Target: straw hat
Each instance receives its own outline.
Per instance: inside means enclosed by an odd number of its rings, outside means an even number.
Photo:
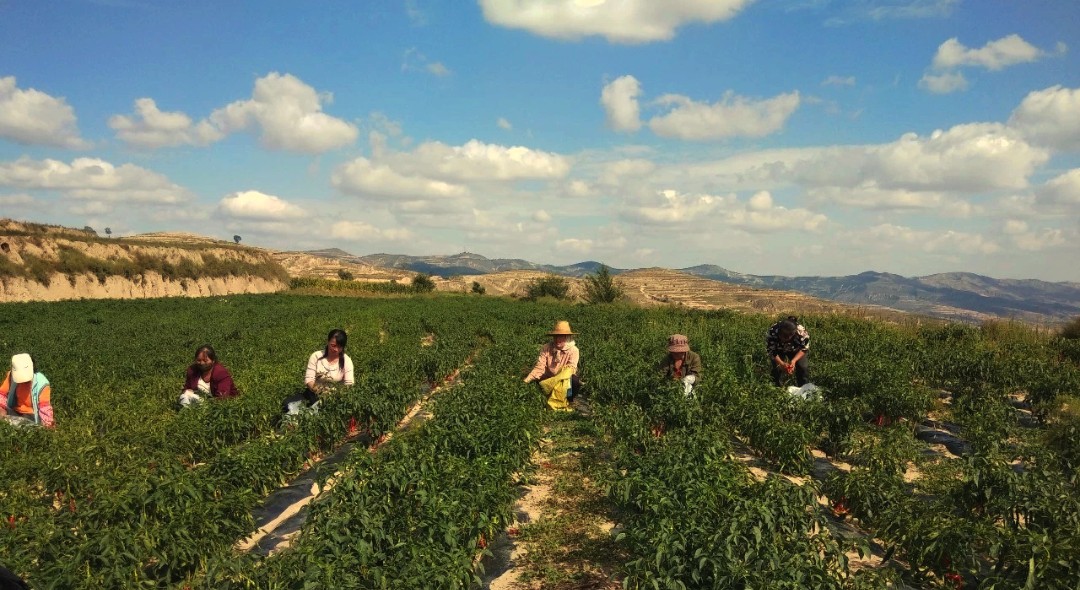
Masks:
[[[556,321],[554,328],[547,334],[552,336],[559,335],[576,335],[576,333],[572,331],[569,322],[564,320]]]
[[[684,335],[678,334],[674,334],[668,338],[668,352],[688,352],[690,349],[688,342],[688,338]]]

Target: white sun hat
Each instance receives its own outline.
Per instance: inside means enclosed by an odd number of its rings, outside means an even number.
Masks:
[[[29,354],[24,353],[14,355],[11,359],[11,370],[12,380],[16,383],[24,383],[33,380],[34,369],[32,360]]]

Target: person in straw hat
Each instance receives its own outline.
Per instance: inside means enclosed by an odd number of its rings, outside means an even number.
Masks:
[[[544,345],[532,370],[523,380],[527,383],[545,380],[558,374],[564,369],[569,367],[572,373],[570,389],[567,393],[567,399],[572,398],[574,392],[580,391],[580,381],[577,374],[580,357],[580,352],[573,338],[576,334],[571,329],[569,322],[564,320],[559,320],[548,334],[553,339],[548,343]]]
[[[676,380],[682,383],[685,395],[690,396],[701,372],[701,360],[698,354],[690,350],[687,336],[680,334],[674,334],[669,337],[667,349],[668,353],[662,361],[660,366],[666,378]]]
[[[41,425],[51,429],[54,425],[53,409],[51,403],[51,387],[49,381],[40,371],[36,371],[32,357],[25,352],[11,356],[11,368],[0,385],[0,417],[15,425]]]

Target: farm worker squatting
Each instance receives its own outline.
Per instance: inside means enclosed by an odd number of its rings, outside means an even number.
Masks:
[[[779,321],[769,328],[766,334],[766,346],[772,365],[772,375],[774,384],[780,387],[782,375],[794,373],[797,385],[801,387],[809,381],[808,354],[810,343],[810,337],[806,329],[800,324],[795,316],[790,316],[785,320]]]
[[[298,413],[303,404],[313,408],[318,404],[319,396],[328,391],[336,384],[350,386],[355,383],[353,361],[345,352],[348,338],[345,330],[335,329],[329,332],[324,350],[311,353],[306,367],[304,379],[305,387],[303,393],[286,399],[286,409],[289,414]]]
[[[542,387],[547,384],[546,390],[550,389],[548,404],[554,409],[566,408],[568,402],[581,387],[577,371],[581,353],[572,337],[576,335],[572,330],[567,320],[559,320],[548,334],[553,339],[544,345],[532,370],[524,379],[525,384],[540,380]]]
[[[683,386],[685,395],[690,396],[701,372],[701,362],[700,355],[690,350],[687,336],[679,334],[674,334],[668,338],[667,354],[660,364],[660,368],[666,378],[680,381]]]
[[[234,384],[231,374],[225,366],[219,363],[216,353],[213,347],[209,345],[204,345],[196,349],[193,362],[186,370],[184,389],[179,399],[180,406],[185,407],[205,401],[207,395],[212,398],[228,398],[238,396],[239,392]]]
[[[0,397],[4,402],[0,409],[0,415],[7,421],[16,425],[40,425],[50,428],[54,428],[54,417],[51,402],[51,387],[49,381],[40,371],[36,371],[32,357],[25,352],[11,356],[11,368],[0,385]]]

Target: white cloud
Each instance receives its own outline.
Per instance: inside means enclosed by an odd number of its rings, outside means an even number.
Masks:
[[[411,47],[403,54],[401,70],[404,72],[425,72],[440,77],[446,77],[452,75],[453,71],[441,62],[429,60],[425,54],[421,52],[415,47]]]
[[[505,118],[499,117],[496,122],[497,126],[504,130],[508,131],[513,129],[512,124]]]
[[[1022,234],[1028,231],[1028,223],[1021,220],[1009,219],[1002,225],[1002,231],[1008,235],[1015,235]]]
[[[1064,230],[1054,228],[1044,228],[1040,230],[1030,230],[1027,222],[1021,220],[1007,219],[1002,227],[1002,232],[1010,238],[1014,246],[1024,251],[1038,251],[1064,244],[1066,239]]]
[[[667,0],[660,2],[651,0],[479,0],[485,19],[492,24],[510,28],[520,28],[541,36],[567,40],[576,40],[588,36],[598,35],[617,43],[640,43],[673,39],[677,27],[694,22],[709,23],[731,19],[753,0]]]
[[[1052,205],[1075,205],[1080,206],[1080,167],[1068,171],[1046,182],[1038,191],[1038,201]]]
[[[823,86],[855,86],[856,80],[854,76],[850,76],[844,77],[836,75],[830,75],[820,84]]]
[[[936,130],[927,138],[909,132],[895,142],[881,145],[823,148],[785,153],[788,163],[776,162],[763,166],[760,171],[771,177],[795,182],[811,187],[855,187],[871,185],[886,189],[961,191],[971,192],[983,190],[1025,188],[1034,169],[1049,160],[1049,152],[1025,142],[1015,131],[1000,124],[984,123],[958,125],[947,130]]]
[[[399,242],[414,239],[413,233],[407,229],[401,228],[383,228],[361,221],[337,221],[330,227],[330,238],[357,242],[372,241],[390,241]]]
[[[307,212],[303,208],[278,197],[253,190],[231,193],[221,200],[218,206],[219,211],[230,217],[240,219],[272,221],[287,221],[307,217]]]
[[[728,93],[719,101],[712,104],[696,102],[684,96],[669,94],[658,99],[657,104],[668,106],[675,105],[669,113],[651,118],[649,125],[653,132],[664,137],[674,137],[687,140],[712,140],[738,136],[761,137],[775,132],[781,129],[800,104],[800,97],[798,91],[758,101]]]
[[[598,181],[602,184],[610,186],[618,186],[626,180],[631,180],[643,177],[653,172],[657,167],[655,163],[650,160],[639,158],[633,158],[631,159],[623,159],[604,164],[601,169],[601,171]]]
[[[135,112],[132,116],[116,115],[109,118],[108,125],[116,132],[119,139],[130,145],[151,149],[183,145],[205,146],[224,138],[224,133],[206,120],[194,124],[191,118],[183,112],[164,112],[159,110],[154,100],[150,98],[140,98],[135,101]]]
[[[968,87],[968,82],[961,72],[947,72],[940,74],[925,73],[918,83],[919,87],[936,94],[947,94],[958,91],[966,90]]]
[[[981,212],[980,208],[963,199],[948,193],[939,191],[919,191],[900,189],[883,189],[868,181],[865,185],[854,187],[829,187],[809,189],[806,194],[815,202],[827,202],[850,207],[889,211],[932,211],[938,215],[965,218]]]
[[[1036,61],[1047,54],[1015,34],[1011,35],[989,42],[980,49],[967,48],[955,38],[951,38],[940,45],[932,61],[932,67],[938,70],[945,70],[964,66],[979,67],[994,71],[1013,65]]]
[[[333,173],[331,181],[334,186],[344,192],[365,197],[380,197],[421,199],[462,197],[469,194],[466,187],[421,176],[402,174],[385,164],[377,164],[366,158],[360,157],[342,165]]]
[[[190,200],[191,196],[187,190],[173,183],[161,174],[130,164],[116,166],[104,160],[93,158],[76,158],[70,165],[54,159],[34,160],[25,157],[12,162],[0,162],[0,186],[10,186],[23,189],[56,190],[78,199],[156,204],[178,203]]]
[[[318,93],[310,86],[292,75],[273,72],[257,80],[251,99],[234,102],[213,112],[209,119],[214,126],[226,133],[249,130],[258,132],[261,144],[266,148],[306,153],[322,153],[352,144],[356,141],[359,132],[355,125],[322,112],[323,106],[333,101],[329,93]]]
[[[791,209],[781,206],[774,205],[772,196],[768,192],[758,191],[744,204],[733,194],[719,196],[715,195],[682,193],[672,189],[664,189],[646,199],[642,203],[624,208],[623,217],[631,221],[647,225],[676,226],[685,226],[693,224],[708,223],[714,226],[720,224],[747,231],[764,233],[788,230],[819,231],[827,221],[826,216],[803,209]]]
[[[873,244],[876,249],[883,250],[896,246],[906,246],[929,253],[957,253],[971,255],[986,255],[998,252],[1002,248],[995,242],[988,239],[981,234],[977,234],[948,230],[940,232],[921,230],[890,224],[881,224],[858,233],[857,240],[867,244]]]
[[[20,194],[0,194],[0,205],[15,207],[20,207],[32,205],[36,202],[30,195],[18,193]]]
[[[637,97],[641,94],[640,82],[631,75],[624,75],[605,85],[602,90],[600,102],[604,108],[608,127],[616,131],[628,132],[637,130],[641,127],[640,110]]]
[[[77,120],[73,109],[64,98],[57,98],[35,89],[18,89],[15,76],[0,77],[0,138],[7,139],[23,145],[39,145],[75,149],[84,149],[90,147],[89,143],[81,138],[77,126]]]
[[[1039,144],[1065,150],[1080,150],[1080,88],[1066,88],[1059,85],[1029,93],[1013,112],[1009,120],[1009,126],[1019,130],[1024,136]]]
[[[513,181],[531,179],[558,179],[566,176],[570,168],[570,159],[558,154],[536,150],[521,146],[506,146],[484,143],[474,139],[460,146],[451,146],[438,142],[424,142],[411,152],[397,152],[385,155],[383,161],[402,174],[422,176],[453,182]]]
[[[581,254],[587,254],[592,251],[594,243],[592,239],[565,238],[556,241],[555,246],[556,250],[562,252],[569,252]]]
[[[532,216],[532,220],[538,223],[546,223],[551,222],[552,218],[550,214],[543,210],[536,210]]]

